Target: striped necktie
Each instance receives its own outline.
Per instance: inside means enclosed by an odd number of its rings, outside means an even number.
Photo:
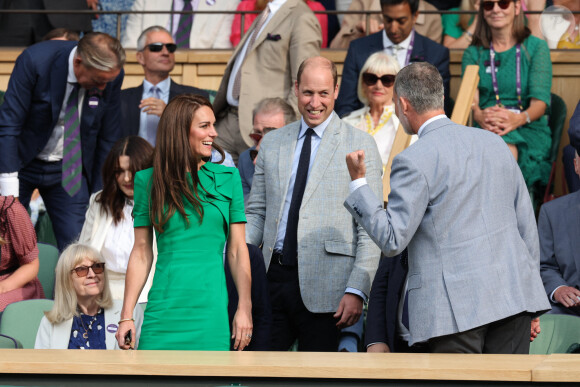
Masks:
[[[72,197],[81,189],[82,164],[81,135],[80,132],[80,118],[78,108],[78,100],[79,84],[75,83],[69,97],[65,108],[64,125],[63,150],[62,171],[62,185],[65,191]]]
[[[193,19],[193,13],[186,13],[180,16],[177,30],[175,34],[175,42],[178,48],[190,48],[190,36],[192,27]],[[191,0],[184,0],[184,5],[182,11],[187,12],[187,11],[191,12],[193,9]]]

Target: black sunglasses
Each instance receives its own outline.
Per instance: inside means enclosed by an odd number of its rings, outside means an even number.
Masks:
[[[363,82],[368,86],[372,86],[376,84],[379,79],[383,85],[383,86],[388,87],[389,87],[393,86],[395,79],[395,75],[390,74],[379,77],[377,75],[370,73],[367,72],[363,73],[362,78]]]
[[[177,50],[177,45],[173,43],[152,43],[145,46],[152,52],[158,52],[162,51],[164,45],[166,47],[169,53],[173,53]]]
[[[481,5],[485,11],[489,11],[493,10],[495,4],[497,3],[500,8],[504,10],[508,8],[512,0],[501,0],[497,1],[482,1]]]
[[[104,272],[105,267],[105,263],[103,262],[95,262],[97,263],[93,263],[93,265],[89,266],[80,266],[75,268],[71,270],[71,274],[74,270],[78,277],[85,277],[89,274],[89,269],[92,269],[95,274],[100,274]]]

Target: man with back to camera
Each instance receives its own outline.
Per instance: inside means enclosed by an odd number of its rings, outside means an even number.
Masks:
[[[365,182],[365,151],[357,151],[347,155],[347,163],[352,180],[351,194],[344,203],[356,221],[364,227],[386,256],[394,256],[408,246],[408,274],[406,280],[409,315],[409,345],[427,340],[431,352],[452,353],[529,353],[531,318],[550,309],[540,278],[538,235],[531,201],[518,165],[501,137],[488,132],[455,124],[443,114],[443,82],[436,68],[428,63],[414,63],[402,69],[397,76],[394,88],[394,97],[396,113],[407,133],[418,134],[419,140],[394,158],[391,175],[391,190],[386,211]]]
[[[59,250],[63,249],[79,235],[84,221],[90,194],[102,188],[101,167],[114,142],[120,137],[120,118],[119,101],[125,58],[125,53],[118,40],[103,33],[88,33],[79,42],[67,41],[47,41],[32,46],[23,51],[16,61],[10,80],[4,103],[0,108],[0,190],[3,195],[15,195],[26,208],[34,188],[39,189],[52,222]]]
[[[363,301],[368,297],[370,287],[378,262],[379,250],[360,226],[356,224],[341,204],[348,193],[349,176],[343,160],[346,154],[360,148],[366,149],[370,185],[377,196],[382,192],[382,163],[374,140],[367,134],[342,122],[333,111],[334,103],[338,91],[336,66],[330,60],[320,57],[306,59],[299,67],[295,88],[301,120],[269,133],[263,139],[258,155],[252,188],[247,209],[246,241],[263,247],[269,285],[273,319],[271,350],[287,351],[297,338],[299,351],[337,351],[340,330],[357,322],[362,312]]]
[[[428,62],[437,67],[443,79],[445,88],[445,111],[450,115],[452,107],[450,103],[449,92],[450,75],[449,68],[449,49],[416,32],[414,28],[418,15],[419,0],[380,0],[384,23],[384,30],[356,40],[351,42],[344,63],[342,75],[342,82],[336,108],[337,113],[342,117],[363,106],[362,102],[357,99],[357,83],[360,71],[369,56],[378,51],[383,51],[397,59],[401,68],[413,62]]]

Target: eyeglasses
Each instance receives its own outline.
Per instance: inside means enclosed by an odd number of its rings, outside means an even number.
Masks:
[[[389,87],[393,86],[395,79],[395,75],[389,74],[380,76],[379,78],[377,75],[370,73],[367,72],[363,73],[362,78],[363,82],[368,86],[372,86],[376,84],[379,79],[383,85],[383,86],[388,87]]]
[[[170,53],[174,53],[177,49],[177,45],[173,43],[152,43],[145,46],[152,52],[161,52],[164,46],[166,47],[168,52]]]
[[[485,11],[491,11],[493,10],[496,3],[497,3],[500,8],[504,10],[508,8],[512,0],[501,0],[497,1],[482,1],[481,5]]]
[[[80,266],[75,268],[71,270],[71,274],[74,270],[78,277],[85,277],[89,274],[89,269],[93,270],[94,274],[100,274],[104,272],[105,267],[105,263],[103,262],[97,262],[90,266]]]

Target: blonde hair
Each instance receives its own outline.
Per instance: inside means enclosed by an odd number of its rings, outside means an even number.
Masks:
[[[364,72],[371,72],[380,75],[391,74],[395,75],[400,71],[400,66],[397,60],[393,57],[383,52],[376,52],[367,59],[359,74],[357,93],[359,100],[366,105],[368,104],[368,100],[364,92],[362,78]]]
[[[74,289],[71,270],[85,259],[91,260],[93,262],[104,262],[103,258],[97,250],[90,246],[79,243],[73,243],[64,250],[60,257],[56,267],[56,277],[54,306],[49,312],[45,312],[47,319],[53,324],[58,324],[75,316],[79,316],[77,295]],[[104,309],[109,308],[113,305],[113,301],[108,281],[107,271],[105,270],[103,274],[104,278],[104,289],[96,303]]]

